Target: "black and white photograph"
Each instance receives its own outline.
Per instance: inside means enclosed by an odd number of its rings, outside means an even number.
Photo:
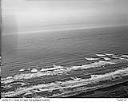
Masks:
[[[0,0],[1,9],[0,30],[0,34],[1,43],[0,48],[1,52],[0,56],[1,70],[0,68],[1,84],[1,98],[71,98],[79,98],[85,99],[90,98],[128,98],[128,0]]]

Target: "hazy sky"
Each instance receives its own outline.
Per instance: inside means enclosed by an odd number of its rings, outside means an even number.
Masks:
[[[98,26],[113,25],[128,24],[128,11],[127,13],[128,7],[128,0],[2,0],[2,13],[4,29],[8,32],[25,31],[49,29],[65,27],[72,28],[72,27],[83,26],[87,27],[92,26]],[[6,30],[9,29],[8,31]]]

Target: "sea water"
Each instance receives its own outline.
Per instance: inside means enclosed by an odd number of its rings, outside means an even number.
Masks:
[[[2,77],[12,76],[13,75],[18,74],[20,69],[29,69],[38,68],[36,69],[49,68],[53,66],[53,65],[68,66],[77,66],[89,63],[85,60],[85,56],[88,57],[96,57],[96,53],[124,54],[128,54],[128,26],[121,26],[119,27],[110,27],[98,28],[86,29],[82,29],[59,31],[39,32],[34,32],[25,34],[3,35],[2,36]]]

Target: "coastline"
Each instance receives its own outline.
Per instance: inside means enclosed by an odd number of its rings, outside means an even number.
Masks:
[[[116,57],[117,58],[109,61],[102,61],[96,62],[86,65],[79,66],[75,66],[68,68],[60,66],[54,66],[54,68],[49,69],[45,70],[47,69],[41,70],[45,72],[34,72],[27,74],[20,74],[13,77],[2,78],[2,86],[4,90],[2,92],[2,97],[69,97],[77,95],[81,93],[86,92],[92,91],[103,88],[112,86],[117,84],[126,82],[128,78],[128,60],[126,55],[120,55],[120,57],[116,55]],[[85,74],[83,73],[87,71],[93,71],[89,74]],[[18,83],[20,86],[16,88],[14,88]],[[14,91],[11,91],[9,92],[8,88]],[[109,55],[114,57],[115,57],[115,55]],[[23,70],[22,70],[20,71],[25,71]],[[36,82],[36,83],[33,82],[37,81]],[[94,71],[96,70],[97,72]],[[102,71],[97,71],[100,70]],[[104,70],[104,74],[103,72]]]

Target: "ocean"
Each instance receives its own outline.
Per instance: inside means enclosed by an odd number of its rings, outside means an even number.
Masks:
[[[127,89],[128,81],[128,45],[127,47],[128,41],[128,34],[127,36],[128,31],[127,26],[120,26],[116,27],[107,27],[97,28],[83,29],[59,31],[40,32],[24,33],[25,34],[2,35],[2,62],[1,95],[3,97],[25,98],[58,97],[119,97],[127,97],[128,95]]]
[[[85,56],[88,57],[95,57],[96,52],[97,53],[103,53],[124,54],[128,54],[128,26],[120,26],[116,27],[110,27],[83,29],[70,30],[60,31],[41,32],[25,34],[17,35],[2,35],[2,77],[12,76],[18,74],[20,69],[25,68],[34,68],[36,67],[37,69],[48,68],[54,65],[68,66],[75,66],[82,65],[88,63],[84,58]]]

